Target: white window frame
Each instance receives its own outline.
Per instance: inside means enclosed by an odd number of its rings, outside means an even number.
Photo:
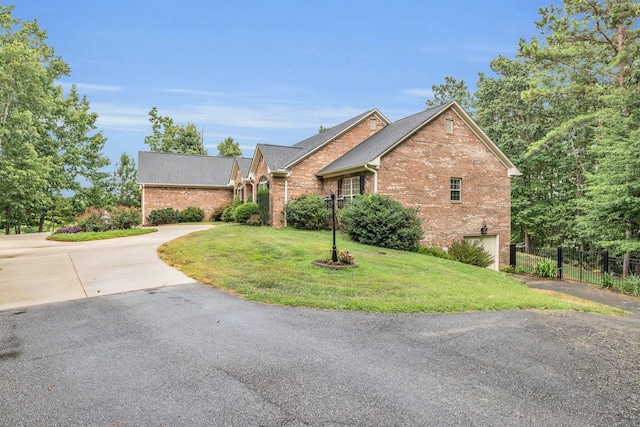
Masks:
[[[354,176],[356,177],[342,178],[342,197],[346,199],[352,199],[356,196],[360,194],[360,176]]]
[[[446,119],[445,121],[445,125],[446,133],[453,133],[454,130],[453,119]]]
[[[461,202],[462,179],[453,177],[451,178],[450,179],[450,198],[451,202]]]

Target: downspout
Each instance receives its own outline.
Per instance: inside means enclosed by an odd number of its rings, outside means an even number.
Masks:
[[[374,193],[378,193],[378,174],[376,169],[372,169],[367,165],[369,164],[365,164],[364,167],[366,170],[372,172],[374,176]]]
[[[284,226],[286,229],[287,225],[286,208],[288,201],[288,180],[289,176],[287,175],[285,178],[284,198]]]
[[[141,221],[144,226],[145,224],[145,198],[144,183],[142,184],[140,184],[141,196],[141,211],[142,217]]]

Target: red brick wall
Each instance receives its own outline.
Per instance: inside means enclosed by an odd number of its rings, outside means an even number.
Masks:
[[[199,207],[205,211],[205,220],[208,220],[215,209],[228,206],[232,203],[233,197],[233,189],[218,189],[175,187],[149,187],[145,186],[143,197],[143,220],[145,225],[148,225],[146,219],[152,210],[170,208],[182,210],[190,206]]]
[[[507,175],[507,169],[452,110],[445,113],[381,159],[381,164],[378,175],[378,193],[390,195],[404,205],[418,208],[425,234],[423,244],[448,247],[456,240],[460,240],[466,235],[478,235],[483,224],[487,225],[489,235],[498,235],[500,247],[500,265],[508,264],[510,237],[510,180]],[[450,178],[462,178],[461,202],[451,202],[450,197]],[[454,133],[446,133],[445,128],[445,119],[454,119]],[[373,191],[370,186],[366,192]]]

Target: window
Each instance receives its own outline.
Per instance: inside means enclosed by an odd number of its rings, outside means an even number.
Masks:
[[[351,199],[355,196],[361,194],[361,179],[360,175],[355,177],[345,178],[341,179],[342,183],[340,187],[342,191],[342,195],[346,200],[347,198]]]
[[[451,201],[461,201],[461,179],[459,178],[451,178],[450,181],[450,197]]]
[[[270,187],[270,185],[267,177],[266,176],[262,176],[259,181],[259,186],[262,187],[266,187],[268,190]]]
[[[446,119],[445,125],[447,134],[448,133],[453,133],[453,120],[451,119]]]
[[[375,119],[373,117],[371,120],[370,118],[369,124],[370,130],[375,130],[377,127],[377,123]]]

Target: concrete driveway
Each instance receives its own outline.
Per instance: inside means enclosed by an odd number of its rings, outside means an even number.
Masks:
[[[189,233],[210,227],[202,225],[179,225],[159,227],[157,232],[133,237],[79,243],[47,241],[46,233],[0,236],[0,310],[50,303],[166,286],[190,283],[195,281],[159,260],[155,250],[164,243]]]

